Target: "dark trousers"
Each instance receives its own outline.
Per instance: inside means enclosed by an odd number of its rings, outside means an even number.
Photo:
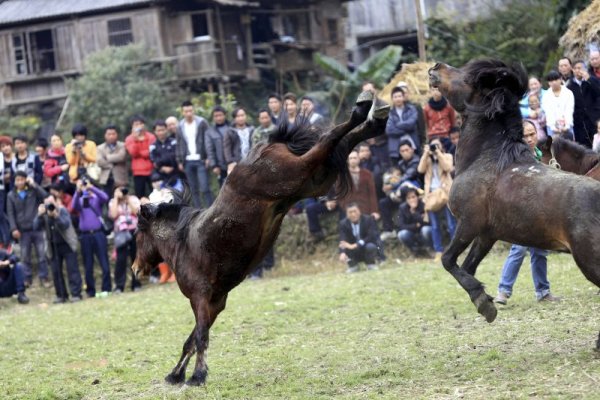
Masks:
[[[136,255],[136,241],[134,236],[133,239],[128,244],[117,249],[117,255],[114,278],[115,280],[115,287],[119,290],[124,291],[126,280],[126,273],[128,269],[131,270],[130,266],[132,265]],[[141,283],[132,272],[131,288],[132,290],[137,287],[141,287]],[[127,262],[128,255],[130,259],[130,263]]]
[[[65,260],[69,286],[70,296],[77,297],[81,296],[82,280],[77,260],[77,254],[72,250],[68,244],[63,242],[64,243],[55,244],[49,243],[49,245],[53,246],[52,273],[56,296],[65,299],[69,297],[66,289],[62,265]]]
[[[6,279],[0,282],[0,297],[9,297],[15,294],[25,291],[25,285],[24,283],[25,279],[24,270],[21,264],[18,263],[12,267],[6,267],[10,269],[9,274]]]
[[[107,292],[111,292],[111,280],[108,256],[108,248],[106,236],[100,231],[91,233],[87,232],[82,232],[80,238],[81,250],[83,257],[85,273],[86,292],[90,297],[94,297],[96,292],[95,285],[95,281],[93,272],[94,260],[94,253],[101,267],[102,275],[102,291]]]
[[[0,244],[6,246],[11,242],[10,230],[7,216],[5,211],[6,203],[6,193],[4,190],[0,190]]]
[[[380,145],[371,145],[370,148],[372,155],[378,159],[382,172],[388,169],[390,165],[389,154],[387,143]]]
[[[360,262],[364,262],[367,264],[375,264],[375,259],[378,252],[377,245],[373,243],[367,243],[363,246],[360,246],[353,250],[348,249],[344,250],[349,259],[347,264],[352,267],[356,265]]]
[[[274,250],[274,244],[269,250],[263,259],[257,266],[255,270],[251,275],[254,276],[262,277],[264,269],[265,270],[269,270],[273,267],[275,263]]]
[[[338,208],[334,210],[329,211],[323,202],[316,202],[306,206],[305,212],[306,212],[309,230],[310,233],[313,234],[321,232],[322,230],[319,219],[320,215],[338,210],[340,220],[344,218],[344,212]]]
[[[185,161],[184,167],[186,178],[191,190],[194,207],[198,208],[202,207],[200,195],[203,197],[205,209],[211,206],[213,201],[213,195],[210,189],[208,170],[206,169],[204,161],[199,160],[197,161]]]
[[[35,248],[38,262],[38,274],[40,279],[48,279],[48,267],[46,257],[46,245],[44,231],[22,231],[20,240],[21,250],[21,262],[22,260],[25,275],[25,279],[31,281],[33,275],[31,266],[32,252],[33,248]]]
[[[382,222],[382,230],[385,232],[390,232],[394,230],[393,216],[394,212],[398,210],[399,205],[392,200],[391,198],[386,196],[386,197],[379,200],[379,209]]]
[[[114,194],[114,186],[115,182],[113,177],[111,173],[106,183],[102,188],[103,191],[108,195],[109,199],[113,198]]]
[[[134,187],[135,193],[138,198],[147,197],[152,189],[151,181],[150,176],[134,176]]]

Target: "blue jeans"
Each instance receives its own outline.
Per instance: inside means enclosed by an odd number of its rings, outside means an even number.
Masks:
[[[93,272],[94,260],[94,253],[101,267],[102,275],[102,291],[111,292],[111,278],[108,257],[108,248],[106,236],[100,231],[92,233],[81,233],[80,240],[85,272],[86,291],[89,297],[94,297],[96,293],[94,276]]]
[[[444,213],[446,220],[447,224],[448,232],[451,238],[453,237],[456,225],[456,221],[454,217],[447,206],[444,206],[442,209],[436,212],[428,212],[429,220],[431,225],[433,246],[435,252],[443,252],[443,249],[441,227],[439,217],[441,213]]]
[[[550,251],[535,248],[522,246],[513,244],[503,267],[500,282],[497,290],[504,293],[510,298],[513,286],[516,280],[527,250],[529,250],[531,258],[531,268],[533,281],[537,299],[539,300],[550,293],[550,285],[547,279],[547,257]]]
[[[192,193],[193,203],[194,207],[199,208],[202,206],[200,194],[202,194],[206,208],[210,207],[213,201],[213,195],[210,189],[208,172],[203,161],[197,160],[199,161],[185,161],[184,170],[185,170],[186,178]]]
[[[31,231],[22,231],[20,240],[21,250],[21,259],[23,266],[25,277],[25,279],[31,281],[32,277],[31,257],[33,248],[35,248],[38,261],[38,275],[40,279],[48,279],[49,272],[48,269],[48,264],[46,258],[46,245],[44,231]]]
[[[0,282],[0,297],[9,297],[15,294],[25,291],[25,279],[24,270],[22,264],[18,263],[11,268],[8,277],[4,281]]]
[[[402,230],[398,233],[398,237],[401,242],[410,249],[412,253],[416,253],[422,248],[426,247],[431,246],[432,240],[432,231],[431,226],[427,225],[421,227],[418,233],[408,230]]]

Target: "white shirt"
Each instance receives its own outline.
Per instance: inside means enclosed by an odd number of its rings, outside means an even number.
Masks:
[[[235,128],[241,143],[241,157],[242,159],[246,157],[250,149],[250,131],[249,127],[245,126],[247,127],[241,129],[239,128]]]
[[[557,120],[564,120],[567,129],[571,129],[573,126],[574,98],[572,91],[562,85],[558,97],[550,88],[542,98],[542,108],[546,116],[546,125],[552,130],[557,130]]]
[[[190,123],[184,120],[184,135],[187,143],[188,149],[188,155],[186,156],[186,160],[200,160],[200,155],[199,155],[196,147],[197,125],[195,119]]]

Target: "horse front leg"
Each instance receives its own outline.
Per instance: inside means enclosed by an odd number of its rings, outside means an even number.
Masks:
[[[466,271],[458,266],[457,261],[459,255],[463,253],[476,236],[468,232],[463,223],[459,220],[455,234],[448,248],[444,253],[442,257],[442,262],[444,267],[458,282],[469,295],[472,301],[475,305],[479,313],[485,317],[487,322],[493,322],[497,315],[497,311],[493,302],[493,298],[486,293],[481,282],[475,278]]]
[[[196,351],[195,336],[196,328],[195,326],[191,333],[185,342],[183,347],[182,354],[179,361],[173,369],[171,373],[165,377],[165,381],[170,384],[179,384],[184,382],[185,378],[185,372],[190,359]]]
[[[384,134],[390,108],[388,104],[375,99],[372,104],[367,120],[360,125],[356,127],[340,141],[339,147],[346,149],[353,149],[360,143],[366,140],[382,134]]]

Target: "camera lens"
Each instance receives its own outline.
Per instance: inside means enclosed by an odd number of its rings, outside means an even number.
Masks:
[[[53,204],[48,204],[47,209],[48,211],[52,212],[56,210],[56,206]]]
[[[121,191],[123,195],[127,195],[128,193],[128,188],[122,188]]]

